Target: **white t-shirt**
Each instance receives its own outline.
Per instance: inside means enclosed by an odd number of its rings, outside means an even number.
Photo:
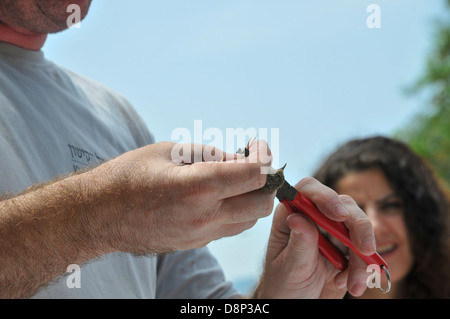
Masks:
[[[46,59],[41,51],[30,51],[0,42],[0,195],[13,195],[37,183],[43,183],[63,174],[73,172],[88,165],[100,164],[125,152],[153,143],[154,139],[126,99],[109,89],[59,66]],[[83,265],[78,273],[68,272],[40,290],[34,297],[39,298],[214,298],[237,297],[236,292],[230,283],[225,281],[222,269],[206,248],[158,256],[136,257],[130,254],[118,253],[102,256]]]

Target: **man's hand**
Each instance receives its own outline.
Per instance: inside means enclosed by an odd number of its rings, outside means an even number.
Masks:
[[[316,225],[302,214],[294,214],[290,215],[281,203],[276,209],[268,246],[264,272],[255,294],[255,298],[342,298],[348,290],[353,296],[359,296],[366,290],[367,264],[351,251],[347,269],[341,272],[329,263],[320,253],[318,247],[318,229]],[[375,239],[373,230],[369,220],[364,213],[350,197],[343,195],[339,196],[332,190],[310,177],[299,182],[295,187],[299,191],[316,205],[320,211],[333,220],[344,223],[349,230],[350,236],[358,251],[365,255],[375,254]]]
[[[257,160],[268,144],[261,140],[253,149],[249,157],[237,159],[237,155],[232,155],[233,160],[226,160],[226,156],[221,156],[222,162],[195,162],[191,164],[176,164],[171,157],[172,150],[175,144],[167,142],[148,146],[125,154],[93,171],[91,179],[105,180],[105,176],[110,176],[105,182],[115,186],[116,192],[111,210],[104,215],[104,219],[110,219],[108,236],[112,236],[114,249],[136,253],[166,252],[201,247],[216,239],[235,235],[254,226],[258,219],[265,217],[272,213],[275,194],[268,194],[258,191],[265,184],[266,176],[260,172],[264,164]]]
[[[159,143],[131,151],[91,170],[67,177],[62,177],[45,185],[38,185],[15,197],[0,201],[0,298],[22,298],[31,296],[41,287],[66,271],[68,264],[80,264],[104,254],[118,251],[139,254],[159,253],[201,247],[218,238],[235,235],[253,226],[259,218],[268,216],[273,210],[274,194],[266,194],[258,190],[265,184],[266,175],[260,173],[263,163],[257,159],[267,144],[261,141],[253,150],[249,158],[238,159],[236,155],[231,156],[232,160],[216,162],[201,162],[183,165],[174,163],[171,156],[175,143]]]

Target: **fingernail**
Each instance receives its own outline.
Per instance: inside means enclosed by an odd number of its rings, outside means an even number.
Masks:
[[[360,283],[356,283],[354,284],[353,284],[350,290],[350,292],[353,296],[358,297],[362,295],[366,289],[367,287],[367,285]]]
[[[335,280],[335,284],[336,288],[341,289],[345,288],[347,284],[346,278],[338,278]]]
[[[375,240],[371,238],[366,238],[368,239],[364,240],[362,245],[365,250],[370,251],[376,251],[376,245]]]
[[[290,222],[291,218],[295,218],[293,214],[292,214],[287,217],[286,222],[288,226],[295,235],[300,235],[301,232],[295,229],[294,230]]]
[[[349,212],[347,210],[343,205],[339,204],[340,205],[335,206],[335,213],[340,217],[347,217],[349,216]]]

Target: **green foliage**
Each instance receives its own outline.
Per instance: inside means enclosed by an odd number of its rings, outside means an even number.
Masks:
[[[450,185],[450,22],[448,21],[439,23],[436,35],[434,49],[430,54],[427,61],[425,73],[413,87],[411,92],[416,94],[422,91],[426,91],[431,93],[429,104],[424,112],[415,118],[413,122],[407,127],[399,131],[395,136],[405,141],[418,153],[428,161],[439,176]],[[450,0],[447,0],[447,9],[446,14],[450,17]]]

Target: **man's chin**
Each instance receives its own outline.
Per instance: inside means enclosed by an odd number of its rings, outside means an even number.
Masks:
[[[65,23],[64,25],[47,25],[44,27],[29,26],[19,27],[15,27],[16,30],[24,34],[34,35],[49,34],[53,34],[61,32],[69,28],[68,27]],[[20,31],[23,30],[23,32]]]
[[[75,4],[68,4],[78,7],[77,11],[73,7],[72,11],[64,5],[54,6],[38,4],[45,0],[39,0],[41,1],[36,1],[39,12],[38,16],[41,23],[37,23],[34,27],[29,29],[38,33],[49,34],[54,33],[58,33],[67,29],[73,24],[83,20],[88,13],[91,4],[91,0],[72,0]],[[72,1],[64,1],[69,3]]]
[[[38,34],[53,34],[61,32],[66,30],[69,29],[70,25],[68,20],[58,21],[47,19],[46,18],[45,22],[37,24],[31,23],[22,25],[23,30],[28,30],[28,32],[32,32]],[[75,24],[75,21],[72,21],[72,24]],[[82,21],[82,19],[79,20]]]

